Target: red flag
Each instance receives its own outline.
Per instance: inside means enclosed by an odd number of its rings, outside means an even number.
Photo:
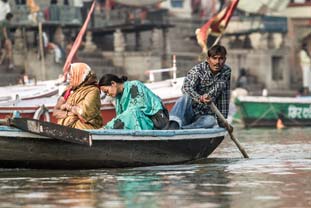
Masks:
[[[77,52],[78,48],[79,48],[86,30],[92,14],[94,10],[95,6],[95,0],[94,0],[91,7],[86,19],[78,35],[75,40],[70,52],[69,53],[67,57],[66,61],[63,68],[64,76],[64,81],[66,80],[67,74],[69,70],[69,67],[71,63],[73,58]]]
[[[230,4],[229,5],[214,16],[206,23],[200,28],[196,29],[196,31],[195,32],[198,44],[201,46],[203,54],[207,52],[208,47],[212,46],[211,45],[207,45],[208,36],[212,33],[215,37],[219,36],[223,33],[227,26],[234,11],[238,4],[239,0],[232,0]]]

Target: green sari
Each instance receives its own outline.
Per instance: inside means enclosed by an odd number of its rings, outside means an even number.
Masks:
[[[123,93],[116,97],[116,117],[109,122],[107,124],[104,128],[107,129],[116,129],[139,130],[147,130],[154,129],[154,126],[150,116],[155,115],[158,111],[163,109],[161,99],[142,83],[139,81],[125,81],[124,84],[124,88]]]

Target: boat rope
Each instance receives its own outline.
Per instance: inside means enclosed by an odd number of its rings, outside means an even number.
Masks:
[[[269,113],[271,112],[274,113],[275,117],[278,119],[280,115],[283,115],[284,117],[284,113],[280,112],[280,113],[277,112],[271,103],[270,102],[270,106],[267,111],[263,114],[257,119],[249,125],[250,127],[254,126],[261,120]],[[287,118],[287,119],[296,124],[299,126],[300,125],[301,125],[303,124],[295,119],[289,118]]]
[[[257,119],[249,125],[250,127],[254,126],[268,114],[268,113],[273,112],[277,118],[277,116],[278,116],[273,106],[270,104],[270,106],[267,111],[263,114]]]
[[[49,111],[47,107],[44,106],[46,105],[40,105],[38,109],[36,111],[33,117],[33,119],[41,120],[40,119],[43,114],[44,116],[44,121],[49,122],[50,122],[50,118]]]

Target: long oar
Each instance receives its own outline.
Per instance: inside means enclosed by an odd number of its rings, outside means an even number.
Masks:
[[[226,127],[228,134],[229,132],[230,137],[232,140],[237,146],[240,151],[244,157],[245,158],[249,158],[248,154],[246,152],[238,140],[239,139],[236,139],[232,133],[233,128],[231,131],[230,129],[232,128],[224,117],[213,102],[211,102],[210,105],[211,108],[214,113],[215,113],[225,126],[225,129]]]
[[[78,129],[60,125],[48,122],[46,122],[34,119],[26,118],[10,118],[8,119],[3,121],[2,119],[1,124],[2,124],[15,127],[24,131],[30,132],[35,134],[52,138],[68,142],[86,145],[91,147],[92,143],[92,138],[90,133],[86,131]]]

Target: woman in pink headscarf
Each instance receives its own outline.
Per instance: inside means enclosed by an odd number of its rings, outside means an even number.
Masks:
[[[64,91],[63,95],[59,98],[57,103],[54,108],[53,114],[58,120],[58,124],[75,128],[84,129],[99,129],[102,125],[102,119],[100,109],[101,102],[100,99],[100,91],[97,85],[97,79],[95,74],[93,73],[88,65],[84,63],[75,63],[70,65],[69,77],[70,83],[66,90]]]

